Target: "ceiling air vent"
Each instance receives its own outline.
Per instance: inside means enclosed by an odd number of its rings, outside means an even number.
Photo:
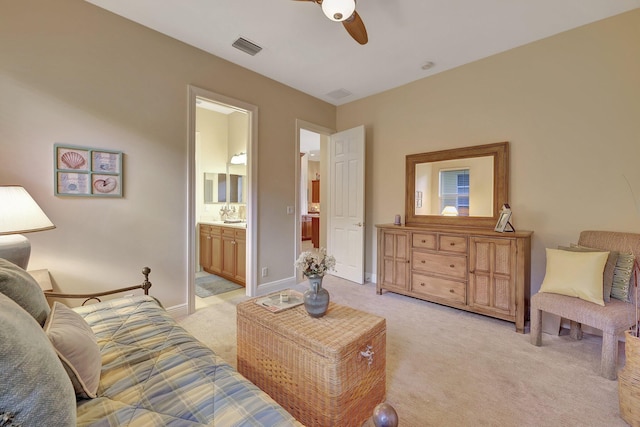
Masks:
[[[263,49],[259,46],[241,37],[232,44],[232,46],[252,56],[255,55]]]
[[[328,96],[334,99],[339,99],[352,95],[352,93],[345,89],[340,88],[342,89],[338,89],[326,94]]]

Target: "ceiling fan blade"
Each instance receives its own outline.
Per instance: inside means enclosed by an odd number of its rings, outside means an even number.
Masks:
[[[346,20],[343,21],[343,25],[347,31],[356,41],[362,45],[367,44],[368,40],[367,32],[364,24],[357,11],[354,11],[353,15]]]

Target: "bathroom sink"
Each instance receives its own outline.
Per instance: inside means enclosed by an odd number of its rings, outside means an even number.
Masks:
[[[225,222],[223,223],[232,224],[240,223],[244,222],[243,220],[239,219],[228,219],[223,221]]]

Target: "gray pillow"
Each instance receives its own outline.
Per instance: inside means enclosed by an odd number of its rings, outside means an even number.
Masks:
[[[614,272],[614,277],[611,297],[627,302],[631,300],[630,296],[632,295],[630,282],[633,275],[633,269],[635,258],[633,254],[629,253],[620,253]]]
[[[101,371],[101,356],[95,335],[90,327],[81,315],[61,303],[56,301],[50,314],[44,326],[44,330],[53,345],[71,380],[77,396],[81,398],[95,398],[99,384]]]
[[[25,427],[42,425],[67,427],[76,425],[76,398],[72,384],[52,345],[43,330],[29,314],[7,296],[0,294],[0,354],[0,410],[12,413],[14,423]]]
[[[18,266],[4,259],[0,258],[0,292],[10,298],[27,311],[42,326],[45,322],[50,312],[50,308],[47,302],[42,290],[36,281],[24,270]]]

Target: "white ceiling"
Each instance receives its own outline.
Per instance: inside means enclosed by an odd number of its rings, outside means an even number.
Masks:
[[[335,105],[339,105],[377,93],[537,40],[639,7],[639,0],[359,0],[356,9],[367,27],[369,41],[364,47],[353,40],[340,23],[333,22],[324,16],[319,6],[309,1],[268,0],[86,0],[98,6]],[[251,56],[231,46],[238,37],[242,37],[264,48],[257,55]],[[328,94],[337,91],[348,91],[351,95],[336,99]],[[434,62],[434,67],[428,70],[421,69],[426,62]]]

